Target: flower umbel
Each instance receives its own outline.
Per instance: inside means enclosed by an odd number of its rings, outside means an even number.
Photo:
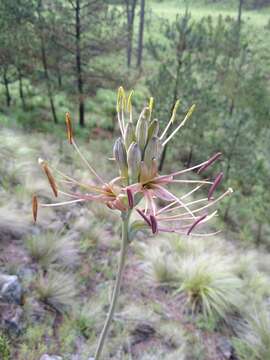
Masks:
[[[70,113],[66,113],[67,138],[89,171],[92,179],[90,183],[84,183],[49,166],[47,162],[41,159],[39,161],[55,197],[59,196],[64,197],[64,200],[48,204],[39,202],[35,194],[32,199],[32,208],[34,221],[37,220],[38,209],[44,207],[55,207],[87,202],[100,202],[111,209],[120,211],[122,220],[122,244],[117,278],[107,319],[100,337],[94,360],[99,359],[113,315],[120,288],[127,248],[134,230],[133,224],[129,225],[131,213],[135,210],[140,221],[136,223],[136,229],[149,228],[154,235],[160,232],[170,232],[193,236],[207,236],[214,235],[218,232],[207,233],[195,231],[216,216],[218,212],[213,208],[217,203],[232,192],[230,188],[216,198],[213,197],[216,189],[222,181],[223,173],[219,173],[213,181],[206,179],[189,180],[184,177],[186,173],[194,171],[200,174],[216,162],[222,156],[219,152],[203,162],[186,169],[182,169],[162,176],[158,172],[158,163],[164,147],[178,132],[186,123],[195,109],[195,105],[191,106],[183,120],[177,124],[177,109],[180,101],[177,100],[167,125],[160,135],[160,125],[158,119],[152,119],[154,99],[150,98],[148,105],[144,107],[136,123],[133,117],[132,97],[133,91],[127,96],[124,89],[120,87],[118,92],[116,108],[120,134],[113,147],[113,158],[119,169],[119,175],[108,181],[102,178],[97,171],[86,159],[75,142]],[[209,186],[208,196],[194,200],[190,197],[197,193],[203,186]],[[181,187],[189,185],[193,187],[181,196],[177,196],[171,189],[175,186]]]

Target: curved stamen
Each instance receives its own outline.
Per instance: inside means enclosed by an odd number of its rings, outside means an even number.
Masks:
[[[202,207],[197,209],[193,210],[193,214],[199,212],[212,206],[226,196],[232,193],[233,191],[230,187],[228,190],[219,197],[213,201]],[[188,212],[186,212],[178,215],[174,215],[170,218],[173,219],[182,219],[180,218],[188,214]]]
[[[56,203],[48,204],[40,203],[39,205],[42,207],[54,207],[66,205],[72,204],[80,202],[83,202],[87,200],[84,199],[77,199],[75,200],[67,201]]]
[[[83,155],[77,145],[73,139],[72,144],[82,160],[90,171],[99,181],[105,185],[105,183],[104,181],[97,173],[89,163]]]
[[[193,213],[193,211],[191,211],[183,201],[182,202],[180,198],[178,198],[166,189],[158,185],[154,185],[158,188],[161,188],[163,191],[164,192],[166,193],[173,198],[181,205],[183,205],[183,206],[191,216],[193,216],[194,219],[195,217]]]

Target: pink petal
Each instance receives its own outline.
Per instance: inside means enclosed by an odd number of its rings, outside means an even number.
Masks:
[[[175,201],[175,197],[171,195],[171,193],[169,191],[158,185],[153,185],[152,188],[154,192],[155,195],[159,198],[165,201]]]

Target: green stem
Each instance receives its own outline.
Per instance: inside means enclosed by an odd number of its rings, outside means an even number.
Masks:
[[[128,237],[129,221],[130,213],[126,214],[122,214],[122,235],[121,250],[120,255],[117,275],[109,311],[101,334],[99,340],[94,359],[99,360],[101,355],[102,350],[106,339],[109,328],[113,319],[113,317],[118,298],[119,296],[122,277],[128,245]]]

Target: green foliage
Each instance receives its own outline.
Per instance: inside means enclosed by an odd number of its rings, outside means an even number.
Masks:
[[[35,360],[40,358],[44,353],[49,352],[53,348],[53,344],[50,345],[45,343],[45,338],[52,335],[52,329],[46,324],[37,323],[37,324],[28,327],[24,333],[23,337],[23,341],[19,348],[20,359],[25,360]]]
[[[8,339],[4,335],[0,333],[0,358],[3,360],[10,360],[11,358],[11,352],[9,343]]]

